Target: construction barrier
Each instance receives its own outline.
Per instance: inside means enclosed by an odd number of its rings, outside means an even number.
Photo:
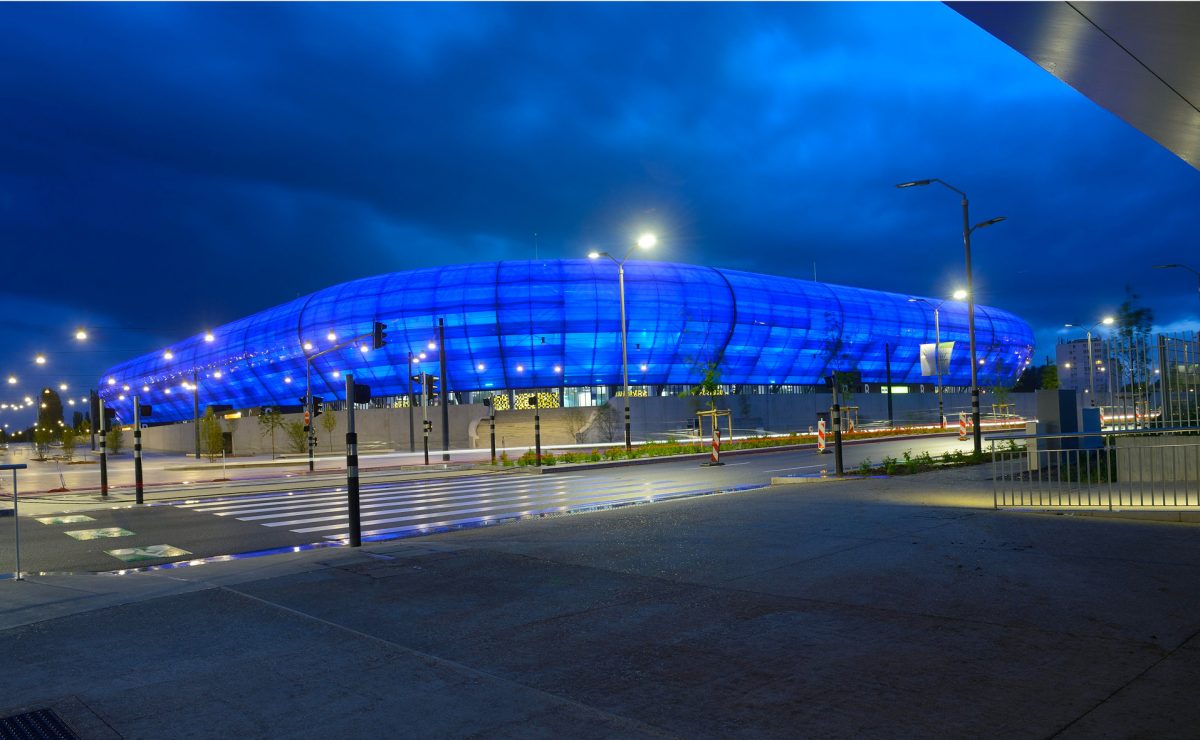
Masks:
[[[960,413],[959,418],[959,440],[964,441],[968,439],[966,413]]]
[[[818,453],[827,453],[828,451],[826,445],[826,427],[824,419],[818,420],[817,433]]]

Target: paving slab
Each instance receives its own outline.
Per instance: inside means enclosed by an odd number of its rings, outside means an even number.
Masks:
[[[54,706],[121,737],[278,737],[338,735],[581,737],[1012,736],[1194,736],[1200,715],[1192,698],[1200,688],[1199,529],[1186,525],[991,511],[990,485],[978,471],[945,471],[902,479],[793,486],[527,521],[404,540],[117,576],[47,576],[0,584],[0,695],[6,708]],[[136,521],[98,519],[61,528],[136,527]]]

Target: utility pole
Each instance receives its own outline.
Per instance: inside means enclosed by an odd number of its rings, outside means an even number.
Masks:
[[[450,458],[449,451],[450,447],[449,400],[447,370],[447,350],[445,342],[444,319],[438,318],[438,329],[440,384],[440,394],[442,429],[442,447],[443,451],[442,458],[443,462],[449,462]]]

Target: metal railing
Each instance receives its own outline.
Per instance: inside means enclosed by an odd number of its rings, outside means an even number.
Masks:
[[[991,448],[994,507],[1081,508],[1131,508],[1200,507],[1200,427],[1061,434],[1011,434],[988,436]]]

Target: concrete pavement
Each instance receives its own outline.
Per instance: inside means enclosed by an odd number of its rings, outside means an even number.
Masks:
[[[341,736],[755,736],[1194,736],[1200,709],[1191,698],[1200,684],[1200,531],[1187,525],[993,511],[983,466],[891,479],[796,485],[468,530],[431,537],[117,576],[59,576],[0,583],[0,701],[5,709],[53,706],[88,737]]]

